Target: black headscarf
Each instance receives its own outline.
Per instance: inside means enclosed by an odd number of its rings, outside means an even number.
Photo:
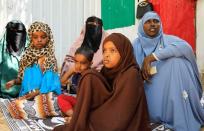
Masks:
[[[82,44],[81,46],[90,48],[91,49],[95,52],[98,50],[101,42],[102,34],[102,28],[103,24],[101,19],[94,16],[92,16],[88,18],[86,22],[86,26],[84,39]]]
[[[23,23],[19,21],[12,21],[8,23],[6,27],[6,34],[7,48],[8,52],[13,54],[14,53],[18,55],[20,55],[24,48],[25,48],[26,40],[26,29]]]

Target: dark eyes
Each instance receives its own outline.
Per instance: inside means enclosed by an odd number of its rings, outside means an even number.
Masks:
[[[148,20],[144,23],[151,24],[149,23],[154,23],[158,24],[159,22],[159,20],[155,19],[152,20],[152,19]]]
[[[48,37],[46,36],[34,36],[31,38],[36,39],[41,38],[42,39],[46,39]]]
[[[104,48],[103,53],[107,53],[107,52],[112,53],[116,53],[119,52],[115,49],[107,49],[109,50],[105,49]]]
[[[85,62],[75,61],[75,64],[79,64],[84,65],[88,63],[86,62]]]
[[[117,50],[113,49],[111,49],[110,52],[113,53],[117,52]]]

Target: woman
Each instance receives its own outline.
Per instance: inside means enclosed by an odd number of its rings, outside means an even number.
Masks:
[[[148,107],[150,114],[150,118],[152,122],[157,122],[162,123],[168,127],[174,130],[179,131],[196,131],[200,130],[200,126],[204,123],[204,110],[201,106],[200,101],[202,94],[202,89],[201,84],[199,79],[199,75],[194,55],[191,47],[183,40],[175,36],[163,34],[161,21],[159,16],[154,12],[147,12],[143,17],[139,24],[138,33],[138,38],[133,42],[135,57],[141,68],[143,77],[146,81],[145,82],[145,91],[147,98]]]
[[[60,80],[57,71],[57,62],[54,53],[54,42],[52,32],[50,28],[47,24],[40,22],[33,22],[28,31],[30,39],[30,45],[26,50],[20,61],[20,65],[17,78],[10,81],[5,84],[8,89],[15,85],[22,83],[20,94],[19,93],[20,98],[10,103],[9,110],[12,117],[21,119],[32,118],[45,118],[48,116],[52,116],[59,115],[59,112],[55,112],[54,108],[57,104],[55,100],[50,92],[54,92],[56,95],[61,94],[61,89]],[[45,95],[40,95],[36,97],[34,97],[40,93]]]
[[[103,46],[103,60],[104,66],[100,74],[96,71],[90,70],[83,73],[81,80],[79,84],[79,90],[77,98],[77,102],[75,107],[73,116],[69,125],[65,125],[58,127],[53,130],[60,131],[64,130],[69,131],[149,131],[148,120],[148,116],[146,100],[144,91],[143,86],[143,82],[140,73],[139,68],[136,63],[133,52],[132,46],[130,42],[124,35],[117,33],[113,33],[107,37],[104,41]]]
[[[81,46],[85,46],[93,50],[95,54],[94,55],[93,61],[92,68],[97,68],[95,69],[100,70],[102,66],[102,44],[101,44],[103,41],[108,35],[103,29],[103,23],[101,19],[97,17],[93,16],[87,18],[85,28],[83,28],[79,37],[72,45],[69,52],[65,57],[64,61],[62,65],[61,75],[62,75],[74,65],[74,54],[77,48],[78,48]]]
[[[195,42],[196,36],[196,22],[195,24],[196,18],[196,6],[197,0],[173,0],[168,1],[164,0],[149,0],[153,5],[154,11],[156,11],[159,15],[161,18],[163,25],[163,31],[168,34],[175,35],[185,40],[190,44],[194,51],[195,53],[196,49],[196,40]]]
[[[17,85],[11,89],[7,90],[5,87],[5,83],[9,80],[16,78],[16,77],[18,73],[19,63],[21,56],[22,56],[25,49],[28,45],[28,43],[26,29],[23,23],[19,21],[14,20],[9,22],[8,23],[6,26],[6,31],[2,38],[0,42],[0,97],[5,98],[14,98],[18,97],[20,89],[20,86]]]

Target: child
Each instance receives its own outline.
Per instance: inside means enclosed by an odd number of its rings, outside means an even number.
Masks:
[[[79,47],[76,51],[74,56],[75,64],[73,68],[64,73],[65,74],[61,77],[61,81],[62,85],[64,85],[68,84],[68,80],[72,75],[72,83],[76,88],[77,91],[78,82],[82,72],[83,72],[91,67],[92,63],[92,61],[94,53],[92,50],[86,47]],[[63,94],[58,96],[58,104],[62,112],[68,116],[67,120],[65,121],[69,122],[70,118],[72,117],[73,111],[73,106],[74,106],[76,102],[76,98],[72,96],[68,96]]]
[[[133,48],[128,38],[121,34],[117,33],[113,33],[107,37],[104,41],[103,46],[103,62],[104,66],[100,73],[92,69],[84,72],[83,71],[79,85],[79,91],[77,95],[77,102],[74,108],[74,114],[71,121],[69,125],[65,125],[61,126],[55,128],[54,131],[116,131],[150,131],[149,124],[147,106],[143,83],[139,68],[135,60],[133,52]]]
[[[66,55],[64,61],[62,65],[61,75],[62,75],[68,70],[73,67],[74,63],[73,60],[76,49],[82,46],[88,47],[89,48],[94,51],[93,63],[91,67],[96,69],[99,70],[101,69],[102,65],[102,45],[103,41],[108,35],[108,34],[103,28],[103,20],[95,16],[91,16],[87,18],[85,25],[82,29],[80,35],[76,40],[71,46],[69,51]]]
[[[20,105],[23,103],[30,103],[25,100],[27,99],[31,99],[40,93],[46,94],[50,92],[53,92],[57,94],[61,94],[61,87],[59,77],[57,73],[57,64],[56,59],[54,54],[54,50],[53,46],[54,42],[52,33],[50,28],[48,25],[41,22],[34,22],[30,27],[28,31],[29,35],[31,41],[29,46],[26,50],[20,61],[20,65],[17,78],[6,83],[6,86],[9,90],[13,85],[22,84],[21,90],[19,95],[21,100],[13,101],[10,106],[10,112],[13,117],[18,118],[26,118],[29,116],[31,116],[27,110]],[[41,118],[46,116],[40,112],[36,112],[35,117],[39,117]],[[30,106],[29,109],[37,110],[35,106],[34,106]],[[19,112],[22,110],[24,110],[23,112],[19,113],[15,113],[17,108]],[[44,106],[37,103],[37,108],[41,106]],[[51,101],[48,100],[46,104]],[[23,113],[27,113],[26,115]],[[38,100],[41,101],[41,99]]]

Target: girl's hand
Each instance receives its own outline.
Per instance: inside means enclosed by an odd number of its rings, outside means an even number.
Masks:
[[[39,64],[42,71],[43,73],[45,69],[44,67],[45,63],[45,56],[43,56],[38,59],[38,64]]]
[[[66,117],[64,118],[66,122],[64,123],[69,124],[72,118],[73,117]]]
[[[73,67],[71,68],[62,75],[60,81],[61,79],[61,84],[63,85],[67,85],[69,81],[69,79],[72,75],[76,73],[75,67]]]
[[[78,72],[77,71],[77,70],[75,66],[71,67],[73,68],[70,68],[70,72],[72,75]]]
[[[7,82],[5,86],[6,86],[6,89],[10,89],[11,87],[15,85],[15,80],[10,80],[12,81]]]

